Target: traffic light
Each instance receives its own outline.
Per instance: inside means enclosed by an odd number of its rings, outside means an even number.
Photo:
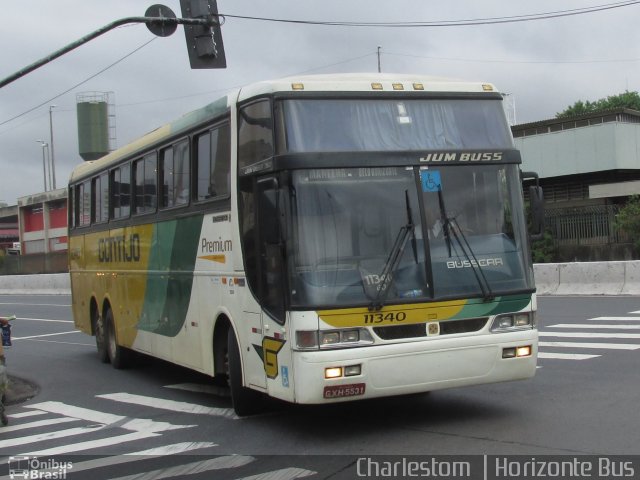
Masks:
[[[185,24],[184,28],[191,68],[194,69],[217,68],[226,68],[226,61],[217,7],[216,0],[180,0],[182,17],[187,18],[210,19],[216,23],[212,26],[190,25]]]

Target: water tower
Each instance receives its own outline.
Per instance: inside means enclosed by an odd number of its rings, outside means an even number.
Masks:
[[[76,98],[77,104],[79,154],[86,161],[95,160],[114,150],[116,146],[115,129],[115,108],[113,92],[85,92],[77,94]]]

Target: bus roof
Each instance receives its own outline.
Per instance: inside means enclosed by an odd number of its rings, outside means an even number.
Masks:
[[[471,82],[424,75],[379,73],[350,73],[348,74],[336,74],[289,77],[276,80],[260,82],[243,87],[239,92],[238,101],[243,101],[257,96],[282,92],[301,91],[324,92],[370,92],[374,91],[391,92],[406,92],[419,91],[424,93],[433,92],[453,92],[457,93],[490,92],[497,92],[492,84],[484,82]]]
[[[223,115],[236,102],[242,102],[258,96],[299,91],[314,92],[381,92],[394,93],[413,92],[426,93],[430,92],[473,93],[498,92],[491,83],[472,82],[422,75],[379,73],[352,73],[350,74],[335,74],[289,77],[276,80],[258,82],[234,91],[199,109],[188,113],[176,120],[154,130],[97,160],[83,162],[72,171],[69,182],[73,183],[91,176],[109,166],[120,162],[123,158],[143,152],[150,145],[158,143],[187,131],[207,119],[213,119]]]

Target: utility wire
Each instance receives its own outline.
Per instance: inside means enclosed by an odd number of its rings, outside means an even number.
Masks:
[[[424,56],[418,55],[384,51],[385,55],[404,57],[415,58],[429,60],[435,60],[461,62],[489,63],[510,64],[583,64],[606,63],[627,63],[640,61],[640,58],[616,59],[575,60],[533,60],[529,61],[525,60],[478,59],[464,58],[439,57],[429,56]]]
[[[121,62],[146,46],[158,38],[154,36],[153,38],[136,48],[124,56],[94,74],[53,97],[21,113],[4,121],[0,122],[0,127],[10,122],[26,115],[60,97],[80,86],[108,70]]]
[[[640,0],[629,0],[613,3],[580,8],[547,12],[512,16],[454,20],[432,21],[390,22],[357,22],[335,21],[317,21],[293,19],[284,19],[226,14],[220,14],[221,17],[243,20],[247,20],[282,23],[322,26],[357,27],[415,28],[436,27],[449,27],[502,24],[543,20],[566,17],[598,12],[630,6],[638,4]]]

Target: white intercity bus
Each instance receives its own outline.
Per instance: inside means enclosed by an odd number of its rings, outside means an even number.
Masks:
[[[78,329],[95,336],[99,357],[119,369],[134,360],[134,350],[228,380],[235,410],[241,416],[258,410],[264,394],[294,403],[317,404],[413,393],[532,377],[537,359],[536,300],[522,187],[521,157],[514,146],[499,92],[492,84],[454,81],[401,74],[354,74],[300,77],[250,84],[101,158],[78,166],[70,177],[69,250],[74,319]],[[540,212],[541,191],[531,186],[531,212]]]

